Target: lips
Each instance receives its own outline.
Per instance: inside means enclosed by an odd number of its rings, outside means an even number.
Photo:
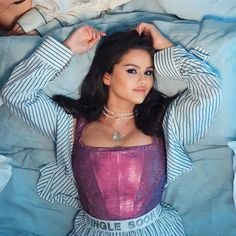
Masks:
[[[134,89],[132,90],[138,93],[145,93],[146,92],[146,88],[141,87],[139,88]]]

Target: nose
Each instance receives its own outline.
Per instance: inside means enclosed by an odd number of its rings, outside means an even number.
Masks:
[[[147,82],[147,76],[143,75],[145,74],[140,74],[139,76],[139,80],[138,80],[140,84],[146,84]]]

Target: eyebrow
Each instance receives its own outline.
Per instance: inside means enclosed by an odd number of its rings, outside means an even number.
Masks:
[[[131,66],[139,69],[141,68],[137,65],[133,64],[127,64],[123,65],[126,67],[127,66]],[[145,69],[154,69],[154,66],[150,66]]]
[[[13,4],[15,5],[20,4],[26,1],[27,0],[17,0],[19,1],[15,1]]]

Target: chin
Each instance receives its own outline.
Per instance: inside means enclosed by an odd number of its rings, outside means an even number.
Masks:
[[[137,99],[135,102],[135,104],[142,104],[144,102],[145,98],[141,99]]]

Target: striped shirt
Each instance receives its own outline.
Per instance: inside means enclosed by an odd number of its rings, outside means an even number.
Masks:
[[[57,161],[46,165],[40,169],[40,177],[37,186],[39,195],[43,198],[52,202],[57,202],[75,207],[79,204],[76,186],[72,171],[71,160],[73,144],[73,117],[67,113],[44,93],[43,89],[47,86],[48,82],[57,78],[60,74],[69,64],[72,57],[71,51],[63,45],[49,36],[36,51],[27,59],[14,68],[10,78],[3,88],[2,93],[5,102],[15,114],[27,123],[43,134],[51,138],[55,143],[55,149]],[[188,53],[183,47],[178,46],[168,48],[156,53],[154,59],[156,72],[163,77],[162,78],[185,81],[187,85],[187,90],[174,100],[169,106],[164,118],[163,125],[165,136],[167,155],[167,184],[174,180],[181,174],[188,171],[192,168],[192,163],[183,145],[192,144],[198,140],[205,134],[213,119],[221,100],[221,85],[216,73],[205,62],[208,56],[206,51],[200,47],[196,48]]]

